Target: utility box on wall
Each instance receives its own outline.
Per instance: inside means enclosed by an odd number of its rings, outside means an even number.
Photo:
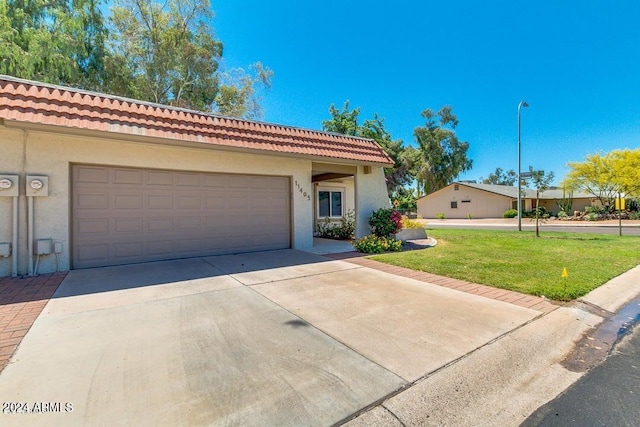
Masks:
[[[34,250],[34,254],[37,255],[47,255],[51,254],[52,246],[52,239],[38,239],[37,241],[36,239],[36,244]]]
[[[48,183],[48,176],[43,176],[27,175],[26,180],[26,196],[44,197],[48,196],[48,190],[49,192]]]
[[[0,197],[19,197],[19,175],[0,175]]]
[[[11,256],[11,243],[5,242],[0,242],[0,258],[6,258]]]

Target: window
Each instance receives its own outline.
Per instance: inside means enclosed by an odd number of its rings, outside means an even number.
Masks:
[[[459,186],[458,184],[454,184],[454,191],[459,191]]]
[[[320,190],[318,193],[318,217],[343,217],[343,190]]]
[[[451,203],[451,207],[452,209],[456,209],[458,208],[457,203],[457,201],[452,201]]]

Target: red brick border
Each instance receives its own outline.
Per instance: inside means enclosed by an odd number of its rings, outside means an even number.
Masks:
[[[0,372],[4,369],[20,343],[47,303],[66,276],[66,273],[54,273],[50,274],[43,274],[35,277],[19,278],[8,277],[0,278]]]
[[[366,255],[356,252],[329,254],[324,256],[339,260],[343,260],[351,263],[404,277],[410,278],[448,288],[505,302],[546,313],[550,312],[558,308],[558,304],[546,299],[516,292],[464,281],[460,280],[382,263],[366,258]]]

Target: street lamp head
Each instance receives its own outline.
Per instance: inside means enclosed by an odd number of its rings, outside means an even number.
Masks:
[[[523,101],[522,104],[523,107],[527,107],[530,105],[525,101]]]

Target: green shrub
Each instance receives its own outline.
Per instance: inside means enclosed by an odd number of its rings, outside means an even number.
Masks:
[[[592,214],[600,215],[608,213],[608,209],[606,207],[598,206],[586,206],[585,209],[585,213],[589,214],[594,213]]]
[[[402,216],[397,210],[389,208],[381,208],[371,213],[369,220],[369,224],[371,227],[373,234],[380,237],[388,237],[393,235],[399,231],[402,227]]]
[[[319,237],[340,240],[346,240],[354,237],[355,227],[355,213],[353,210],[349,210],[346,215],[341,218],[339,223],[332,222],[330,218],[326,218],[318,224],[317,229]]]
[[[473,219],[473,215],[472,213],[468,213],[467,216],[468,219],[471,220]]]
[[[568,215],[564,210],[560,210],[562,211],[559,211],[557,217],[561,219],[563,218],[567,218],[568,216]]]
[[[640,220],[640,213],[639,211],[629,212],[629,219],[634,220]]]
[[[518,211],[515,209],[509,209],[503,213],[503,218],[514,218],[518,216]]]
[[[371,234],[353,242],[353,246],[357,251],[365,253],[380,253],[390,251],[402,251],[402,241],[387,237],[382,237]]]
[[[584,216],[585,220],[590,221],[597,221],[600,217],[600,215],[594,212],[589,212]]]
[[[538,207],[530,211],[523,212],[523,217],[528,218],[536,218],[536,212],[539,213],[537,214],[538,218],[543,218],[548,217],[547,213],[547,209],[543,206],[538,206]]]
[[[436,218],[440,220],[444,220],[445,218],[445,214],[443,213],[436,213]]]

